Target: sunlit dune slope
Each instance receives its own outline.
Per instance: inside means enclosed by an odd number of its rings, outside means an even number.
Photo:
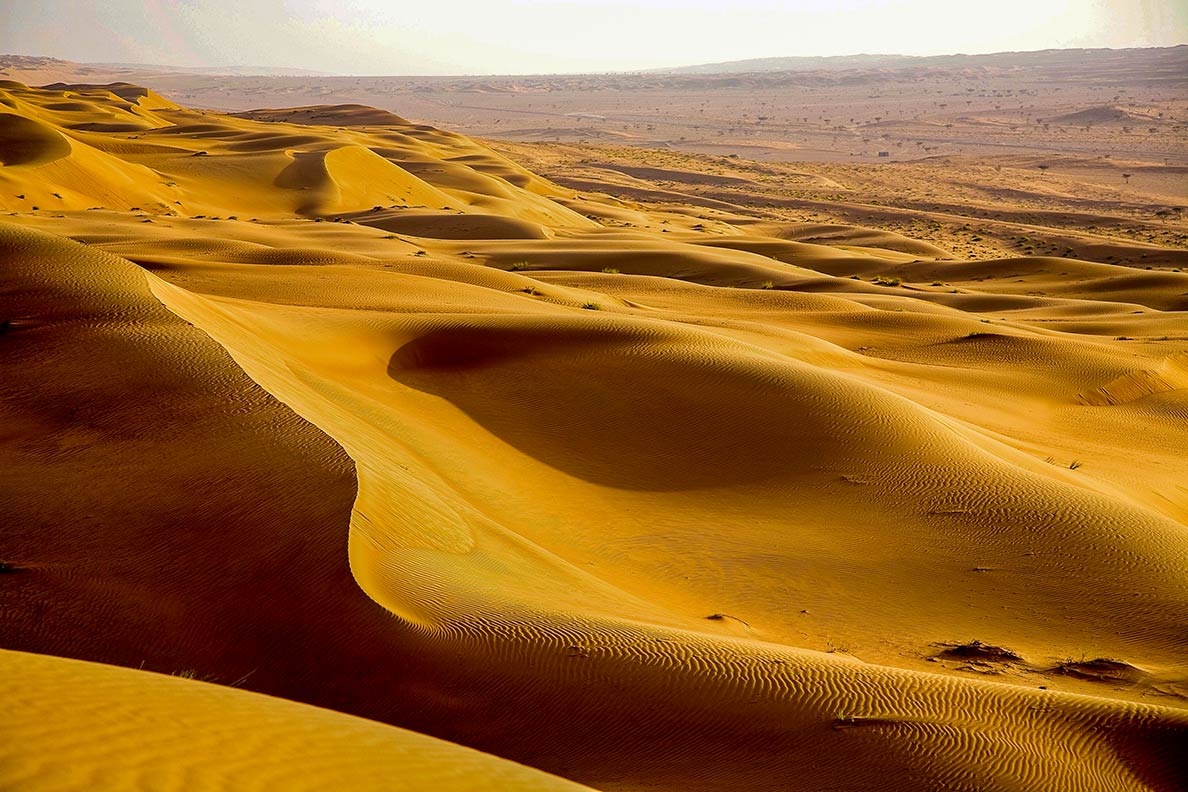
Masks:
[[[351,129],[307,126],[304,117],[274,123],[182,110],[148,91],[130,86],[56,86],[41,91],[9,82],[0,84],[0,163],[27,166],[19,175],[0,171],[0,208],[19,211],[103,208],[124,209],[139,208],[158,213],[188,214],[226,212],[271,216],[324,215],[363,210],[416,206],[478,214],[497,212],[531,222],[589,224],[587,220],[538,195],[551,190],[547,184],[461,136],[401,122],[396,116],[360,113],[359,108],[344,108],[331,115],[348,115]]]
[[[131,104],[138,93],[8,86],[0,123],[1,287],[8,300],[0,392],[9,421],[2,495],[14,527],[0,538],[6,647],[200,675],[424,732],[604,789],[1177,790],[1188,780],[1188,488],[1188,274],[1042,255],[959,262],[946,249],[892,232],[788,219],[730,203],[705,208],[559,188],[466,138],[348,108],[277,110],[232,117],[158,106],[162,126],[146,131],[83,131],[92,103]]]
[[[395,728],[325,710],[211,684],[59,658],[0,650],[0,689],[7,711],[0,733],[0,786],[6,789],[68,790],[248,790],[252,789],[519,790],[578,790],[584,787],[476,751]]]

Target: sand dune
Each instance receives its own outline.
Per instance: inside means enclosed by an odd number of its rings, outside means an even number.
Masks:
[[[704,207],[652,182],[762,194],[764,179],[673,178],[673,171],[581,167],[590,189],[558,186],[476,142],[362,108],[272,110],[228,116],[167,106],[127,87],[32,89],[5,83],[0,121],[0,287],[7,296],[0,391],[6,416],[3,505],[13,525],[0,539],[4,647],[202,677],[415,730],[602,789],[1177,790],[1188,780],[1188,533],[1188,329],[1185,273],[1037,253],[962,260],[952,246],[861,225],[790,219],[723,194]],[[193,713],[156,746],[126,749],[160,773],[185,758],[198,774],[222,773],[220,751],[250,732],[281,747],[235,767],[265,780],[285,755],[309,758],[311,787],[333,774],[395,773],[412,788],[430,788],[442,767],[510,789],[563,783],[494,758],[380,725],[195,683],[6,653],[14,685],[51,690],[63,677],[95,688],[86,723],[126,693],[148,702],[141,729],[169,708]],[[57,788],[33,746],[0,762],[32,788]],[[31,695],[15,735],[50,743],[59,733],[36,730],[56,701]],[[227,720],[236,727],[193,758],[178,755],[185,734]],[[131,130],[86,125],[139,106],[161,126]],[[105,772],[82,740],[85,772]],[[330,735],[317,751],[308,755],[310,729]]]
[[[134,788],[171,789],[291,789],[486,790],[494,787],[530,790],[578,790],[584,787],[449,743],[337,713],[200,682],[39,655],[0,651],[0,689],[9,711],[1,731],[6,738],[0,748],[0,784],[8,789],[117,790]],[[58,718],[43,717],[47,709],[62,713]]]

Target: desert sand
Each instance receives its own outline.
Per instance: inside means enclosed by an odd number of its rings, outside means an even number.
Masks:
[[[0,724],[0,783],[23,789],[154,787],[154,783],[267,786],[282,771],[315,788],[567,788],[564,779],[601,790],[1176,790],[1188,783],[1188,307],[1183,186],[1169,170],[1118,189],[1095,160],[1040,170],[1027,158],[981,165],[958,157],[890,166],[774,162],[644,148],[480,141],[351,102],[230,114],[190,109],[139,85],[0,85],[0,291],[3,295],[0,580],[2,686],[21,714]],[[80,776],[67,778],[44,754],[67,739]]]
[[[187,107],[233,111],[358,103],[466,135],[515,142],[603,143],[782,162],[886,163],[955,156],[1049,158],[1067,155],[1097,167],[1119,161],[1178,168],[1181,198],[1188,159],[1188,44],[1176,47],[1117,50],[1061,50],[955,57],[858,59],[808,58],[791,62],[746,62],[648,73],[447,77],[295,75],[196,72],[167,67],[76,63],[52,59],[0,55],[0,77],[30,84],[127,82],[150,86]],[[1118,170],[1109,184],[1125,186]]]
[[[370,721],[218,685],[54,657],[0,650],[0,687],[7,709],[5,729],[15,738],[0,744],[0,784],[6,789],[152,789],[156,790],[255,789],[485,790],[493,787],[529,790],[579,790],[588,788],[465,748]]]

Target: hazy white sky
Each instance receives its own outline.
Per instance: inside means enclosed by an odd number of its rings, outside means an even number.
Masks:
[[[254,0],[0,0],[0,52],[45,55],[78,61],[137,62],[190,66],[250,65],[303,68],[348,74],[490,74],[625,70],[774,56],[885,53],[924,55],[1072,47],[1164,46],[1188,42],[1188,0],[852,0],[276,0],[267,3]]]

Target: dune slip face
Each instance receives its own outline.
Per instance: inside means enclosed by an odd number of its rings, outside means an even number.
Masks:
[[[0,675],[22,712],[0,729],[0,784],[30,789],[131,786],[261,788],[293,778],[311,788],[497,788],[903,790],[1178,790],[1188,783],[1188,289],[1176,245],[1147,242],[1133,260],[1045,251],[962,257],[946,237],[870,225],[824,222],[777,198],[772,167],[687,158],[644,166],[615,150],[575,163],[568,148],[506,147],[557,177],[547,180],[482,143],[358,104],[221,113],[190,110],[132,84],[29,86],[0,82],[0,445],[0,619]],[[108,731],[133,759],[116,768],[101,756]],[[54,770],[53,746],[68,746],[78,775]],[[72,721],[50,718],[67,701],[83,702]]]

